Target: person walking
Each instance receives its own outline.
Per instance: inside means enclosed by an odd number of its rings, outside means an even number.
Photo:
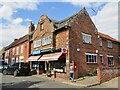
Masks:
[[[70,67],[70,80],[73,80],[73,76],[74,70],[72,64]]]

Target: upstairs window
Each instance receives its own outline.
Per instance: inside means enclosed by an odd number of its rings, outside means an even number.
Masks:
[[[102,39],[100,37],[99,44],[101,47],[102,45]]]
[[[110,41],[108,41],[108,48],[112,48],[112,42]]]
[[[42,45],[46,45],[51,43],[51,36],[49,36],[47,37],[42,39]]]
[[[113,60],[113,56],[108,56],[110,55],[107,56],[108,60],[108,65],[113,65],[114,64]]]
[[[85,53],[86,55],[86,62],[89,63],[97,63],[97,54]]]
[[[16,50],[16,55],[20,54],[19,53],[19,47],[17,47]]]
[[[12,52],[13,54],[14,56],[15,49],[14,47]]]
[[[25,46],[21,45],[21,53],[25,52],[24,51],[24,47]]]
[[[40,42],[41,44],[41,40],[36,40],[38,41],[34,41],[34,48],[41,46]]]
[[[83,33],[82,34],[82,38],[84,43],[90,43],[91,45],[91,35]]]

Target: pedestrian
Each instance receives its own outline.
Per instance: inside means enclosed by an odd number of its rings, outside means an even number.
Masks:
[[[73,66],[71,64],[70,69],[70,80],[73,80],[73,75],[74,69],[73,71]]]

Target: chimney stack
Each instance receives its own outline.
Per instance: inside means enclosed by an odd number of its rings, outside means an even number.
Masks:
[[[32,24],[32,20],[30,23],[29,30],[29,34],[34,31],[35,27],[33,23]]]

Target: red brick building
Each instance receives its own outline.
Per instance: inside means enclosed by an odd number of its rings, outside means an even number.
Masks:
[[[31,43],[31,55],[28,60],[32,63],[37,63],[38,60],[39,62],[39,69],[41,74],[50,68],[52,69],[50,70],[55,70],[55,68],[57,72],[55,77],[59,77],[64,78],[69,77],[69,70],[70,64],[71,62],[74,67],[74,78],[77,78],[81,76],[87,75],[95,70],[99,66],[116,66],[120,65],[119,58],[119,52],[120,42],[107,35],[107,38],[105,34],[99,33],[95,26],[90,17],[85,9],[82,9],[81,11],[66,19],[61,21],[57,21],[49,18],[45,15],[41,16],[36,29],[33,34],[33,40],[32,38],[33,43]],[[111,49],[111,43],[113,47]],[[61,52],[64,51],[68,53]],[[102,46],[99,45],[103,44],[102,45]]]
[[[39,21],[38,22],[36,29],[35,28],[33,23],[31,21],[29,29],[29,34],[26,36],[30,38],[18,44],[15,44],[17,40],[11,44],[6,48],[6,53],[8,52],[12,52],[13,46],[15,49],[19,46],[21,46],[21,44],[25,43],[26,50],[24,50],[24,53],[28,53],[23,57],[27,57],[23,60],[25,61],[28,60],[32,69],[35,69],[39,71],[39,74],[43,73],[47,73],[56,74],[54,77],[63,78],[69,78],[69,71],[70,65],[73,65],[74,69],[74,78],[78,78],[82,76],[87,75],[92,72],[96,70],[98,66],[99,67],[106,66],[106,67],[110,66],[119,66],[120,64],[120,58],[119,60],[120,54],[120,42],[105,34],[100,33],[95,26],[86,10],[82,8],[82,10],[75,14],[61,21],[54,20],[49,18],[48,16],[44,15],[41,16]],[[13,56],[10,54],[4,54],[7,55],[5,59],[6,61],[8,57],[12,57]],[[15,61],[17,57],[21,55],[20,54],[15,57]],[[20,57],[17,59],[20,60]],[[21,38],[20,40],[17,41],[21,41]]]
[[[28,34],[18,39],[15,39],[14,42],[13,42],[9,45],[6,47],[5,48],[5,55],[4,59],[7,63],[12,64],[15,62],[27,62],[27,60],[29,56],[29,35]]]

